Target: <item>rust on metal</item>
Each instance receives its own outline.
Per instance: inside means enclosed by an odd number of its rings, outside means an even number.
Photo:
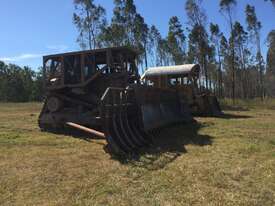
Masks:
[[[186,101],[182,99],[176,90],[171,88],[161,88],[144,84],[141,80],[138,70],[137,63],[138,52],[133,49],[126,47],[117,47],[101,49],[50,55],[43,57],[43,66],[44,83],[46,90],[46,98],[38,121],[40,129],[52,131],[55,130],[61,131],[66,129],[65,125],[102,137],[106,139],[111,152],[122,154],[134,152],[145,146],[151,145],[154,132],[161,128],[178,122],[191,121],[192,116],[187,107]],[[100,128],[101,132],[90,128]]]

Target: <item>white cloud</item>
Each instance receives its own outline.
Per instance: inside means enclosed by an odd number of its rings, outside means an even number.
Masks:
[[[17,62],[29,59],[33,59],[40,58],[44,55],[42,54],[35,54],[25,53],[27,54],[22,54],[17,56],[7,57],[0,57],[0,60],[10,62]]]
[[[0,60],[6,62],[21,62],[21,61],[34,59],[41,58],[46,54],[44,53],[23,53],[23,54],[15,56],[8,56],[0,57]],[[65,45],[49,45],[45,47],[48,49],[53,50],[53,52],[60,53],[67,51],[69,47]]]

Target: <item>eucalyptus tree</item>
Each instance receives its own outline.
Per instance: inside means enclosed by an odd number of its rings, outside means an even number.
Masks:
[[[107,25],[107,26],[102,28],[101,32],[99,35],[99,40],[104,47],[116,47],[126,45],[124,44],[125,38],[125,34],[124,29],[122,26],[115,24],[110,24],[112,25]]]
[[[146,67],[148,66],[147,55],[149,48],[148,44],[149,40],[149,30],[148,26],[145,22],[143,17],[137,12],[136,7],[133,0],[114,0],[113,16],[110,24],[103,28],[100,35],[100,39],[104,45],[108,47],[113,46],[126,46],[133,47],[139,50],[143,55],[140,56],[144,59],[140,59],[139,63],[144,62]]]
[[[136,14],[134,21],[134,29],[133,27],[134,35],[134,44],[135,46],[143,55],[144,56],[145,68],[148,68],[148,50],[150,49],[149,46],[148,41],[149,43],[149,30],[148,26],[145,22],[143,17],[139,14]]]
[[[225,17],[228,22],[230,27],[230,31],[232,39],[234,39],[233,28],[233,15],[234,7],[235,7],[237,3],[236,0],[220,0],[220,11]],[[231,65],[230,66],[232,71],[231,72],[231,96],[233,100],[234,103],[235,101],[235,62],[234,64],[235,58],[235,54],[234,41],[232,41],[230,45],[231,57],[231,62],[230,60]]]
[[[205,13],[202,7],[200,6],[202,2],[202,0],[187,0],[185,5],[185,9],[187,14],[189,27],[190,32],[188,38],[189,36],[188,48],[189,46],[188,55],[191,55],[190,56],[187,61],[193,60],[197,62],[201,65],[205,78],[205,85],[207,89],[209,87],[208,76],[207,63],[208,65],[207,58],[209,50],[208,37],[208,36],[207,32],[205,28],[207,22],[207,18]]]
[[[240,23],[241,22],[235,22],[233,29],[232,37],[234,37],[235,38],[231,40],[234,42],[235,52],[235,70],[236,74],[238,74],[236,77],[236,92],[238,97],[242,97],[245,98],[248,93],[247,84],[246,85],[247,80],[247,76],[246,69],[248,61],[248,57],[249,53],[247,48],[248,44],[248,35],[244,28]]]
[[[102,39],[105,40],[108,45],[121,46],[134,46],[138,42],[137,38],[140,38],[140,34],[136,34],[136,32],[142,33],[137,29],[144,29],[146,25],[141,25],[141,23],[145,24],[143,19],[141,15],[137,13],[136,7],[133,0],[114,0],[114,3],[113,16],[111,20],[111,24],[103,30]]]
[[[87,47],[90,49],[94,49],[101,46],[97,40],[100,33],[101,29],[106,23],[105,14],[105,10],[102,6],[94,4],[94,0],[74,0],[75,10],[73,14],[73,21],[79,33],[79,35],[77,39],[77,41],[82,49],[86,49]]]
[[[267,73],[275,76],[275,30],[273,30],[269,32],[267,39],[268,52],[267,53]]]
[[[111,21],[111,23],[102,28],[99,38],[102,43],[105,47],[116,47],[120,46],[125,45],[128,38],[125,27],[126,22],[124,14],[125,7],[125,3],[124,0],[114,0],[114,4],[113,15]]]
[[[134,40],[134,30],[135,18],[137,14],[136,7],[134,4],[133,0],[114,0],[114,6],[113,15],[112,19],[111,26],[120,26],[121,28],[121,32],[124,39],[123,40],[122,44],[127,45],[131,45]]]
[[[171,62],[171,58],[172,58],[169,47],[167,38],[162,38],[162,37],[159,31],[156,27],[155,25],[152,25],[149,31],[148,40],[148,51],[150,55],[151,65],[154,66],[162,66],[169,65]]]
[[[210,26],[211,37],[210,38],[215,48],[216,53],[218,58],[218,75],[217,73],[218,81],[218,93],[219,97],[222,97],[222,82],[223,84],[222,77],[222,70],[221,53],[220,42],[223,35],[219,28],[218,24],[215,24],[211,23]]]
[[[260,33],[262,26],[260,20],[259,22],[255,11],[255,7],[250,5],[247,5],[246,8],[245,13],[246,11],[246,19],[248,31],[250,32],[252,39],[254,39],[257,47],[256,58],[256,60],[258,64],[258,68],[260,76],[260,95],[263,101],[264,95],[264,85],[263,81],[264,69],[264,63],[263,58],[261,52],[261,46]]]
[[[156,27],[155,25],[152,25],[149,30],[148,39],[149,40],[148,45],[148,51],[150,58],[151,65],[155,66],[156,65],[161,65],[159,64],[160,60],[159,49],[161,39],[162,39],[161,35],[159,31]]]
[[[171,61],[172,57],[169,49],[169,45],[167,39],[168,38],[161,38],[159,42],[158,49],[158,51],[159,57],[157,65],[162,66],[166,66],[171,64]]]
[[[275,30],[272,30],[268,35],[267,39],[267,43],[268,49],[266,61],[267,63],[267,70],[266,75],[267,87],[267,91],[269,96],[275,97]]]
[[[231,92],[231,84],[230,71],[231,73],[230,65],[231,61],[230,50],[229,42],[223,34],[222,35],[220,41],[220,49],[222,68],[223,88],[223,96],[226,97],[230,97],[231,95],[230,90]]]
[[[195,26],[190,32],[188,38],[189,38],[188,47],[189,47],[188,54],[189,58],[189,63],[192,63],[196,62],[200,64],[202,68],[202,72],[203,72],[205,78],[205,82],[203,82],[206,88],[208,89],[209,85],[208,71],[207,67],[208,61],[207,63],[209,52],[209,47],[207,39],[207,34],[203,26]],[[190,60],[193,60],[193,62],[190,62]],[[199,82],[200,84],[201,86],[201,82]]]
[[[182,26],[177,16],[174,16],[170,18],[169,23],[169,28],[167,40],[168,45],[173,61],[174,64],[181,64],[184,62],[185,56],[185,39],[186,39],[183,31]]]

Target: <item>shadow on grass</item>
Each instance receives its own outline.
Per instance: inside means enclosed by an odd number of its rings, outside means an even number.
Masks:
[[[222,108],[222,110],[227,111],[248,111],[250,110],[246,107],[240,106],[234,105],[236,106],[232,105],[223,105]]]
[[[221,115],[216,118],[229,119],[241,119],[252,118],[252,116],[244,115],[242,115],[232,114],[225,113]]]
[[[212,144],[212,137],[205,135],[199,134],[199,131],[202,127],[209,126],[208,124],[202,124],[195,121],[192,123],[175,125],[170,127],[164,128],[156,132],[152,136],[152,144],[149,146],[138,151],[133,154],[126,156],[116,156],[111,154],[113,159],[127,165],[142,168],[149,170],[157,170],[163,168],[168,164],[175,160],[178,157],[187,152],[185,146],[190,144],[194,145],[203,146]],[[66,127],[66,130],[62,130],[62,134],[89,142],[98,144],[103,145],[103,149],[108,151],[105,143],[94,141],[92,140],[103,139],[90,135],[90,137],[87,133],[72,129]],[[61,133],[55,131],[54,133],[60,134]]]
[[[198,133],[200,129],[206,125],[198,123],[189,123],[191,124],[179,125],[168,128],[163,129],[153,136],[153,142],[151,146],[142,150],[135,154],[127,157],[112,157],[117,160],[118,160],[123,164],[128,164],[136,167],[140,167],[144,168],[148,170],[157,170],[163,168],[168,164],[175,160],[178,157],[187,152],[185,146],[190,144],[194,145],[203,146],[212,144],[212,137],[206,135],[202,135]]]

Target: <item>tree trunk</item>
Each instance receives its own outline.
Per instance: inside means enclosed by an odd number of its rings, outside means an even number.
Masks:
[[[144,45],[144,49],[145,53],[144,52],[145,58],[145,68],[146,66],[145,71],[148,67],[148,63],[147,56],[147,51],[146,46],[147,48],[147,44],[145,41]]]
[[[263,77],[263,70],[262,61],[261,50],[260,39],[258,31],[256,34],[257,36],[256,35],[257,41],[257,54],[258,62],[260,77],[260,91],[261,99],[263,102],[264,98],[264,92]]]
[[[222,67],[221,62],[220,53],[219,44],[218,46],[218,57],[219,65],[218,76],[217,74],[218,78],[218,95],[220,99],[222,96],[222,76],[221,65]]]
[[[230,17],[231,34],[232,36],[232,49],[231,47],[232,54],[231,65],[232,63],[231,67],[232,65],[232,100],[234,105],[235,103],[235,46],[234,39],[235,41],[233,29],[232,19],[231,15],[229,15]]]
[[[91,51],[92,47],[92,41],[91,28],[90,29],[91,25],[89,23],[88,34],[89,48]],[[86,9],[87,18],[90,19],[90,15],[88,10]]]

